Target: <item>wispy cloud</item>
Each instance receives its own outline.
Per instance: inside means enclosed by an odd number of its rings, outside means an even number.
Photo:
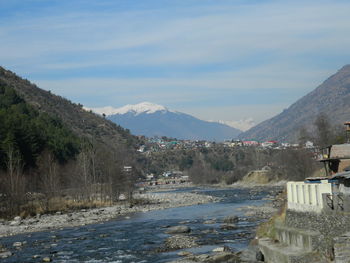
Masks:
[[[281,104],[285,106],[312,89],[330,74],[350,60],[350,35],[349,2],[324,0],[318,1],[197,1],[193,0],[183,1],[147,1],[147,3],[128,1],[63,1],[29,1],[24,4],[20,1],[3,4],[4,15],[0,19],[0,63],[37,83],[44,88],[91,106],[111,105],[115,106],[147,100],[163,104],[171,104],[178,108],[191,102],[204,112],[203,104],[209,107],[221,106],[223,100],[228,104],[227,96],[247,93],[247,97],[240,95],[239,107],[243,110],[245,105]],[[250,96],[258,96],[260,101],[252,100]],[[250,118],[259,115],[252,110]],[[282,99],[283,92],[289,96]]]

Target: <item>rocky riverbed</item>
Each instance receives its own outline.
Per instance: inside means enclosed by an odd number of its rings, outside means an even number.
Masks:
[[[278,201],[275,197],[281,189],[275,188],[267,189],[259,188],[245,189],[190,188],[181,190],[165,189],[146,193],[135,196],[138,200],[144,200],[143,204],[131,206],[127,203],[121,203],[112,207],[78,211],[70,213],[38,216],[24,219],[17,217],[10,221],[2,221],[0,228],[0,234],[7,237],[2,238],[0,242],[0,258],[4,258],[5,262],[22,262],[21,260],[30,258],[41,261],[46,260],[59,261],[68,259],[72,262],[81,262],[85,260],[102,259],[128,263],[135,262],[176,262],[180,263],[204,262],[208,263],[221,262],[256,262],[254,248],[247,249],[248,242],[255,237],[254,230],[257,224],[265,220],[275,212]],[[15,235],[27,232],[38,232],[22,235]]]
[[[169,192],[151,193],[138,194],[133,197],[144,200],[143,204],[137,205],[131,205],[126,201],[110,207],[91,209],[85,209],[68,213],[64,213],[58,212],[54,214],[38,215],[34,217],[22,218],[18,216],[11,221],[1,220],[0,223],[0,237],[15,235],[24,233],[78,226],[82,226],[118,218],[124,219],[128,217],[128,214],[138,212],[145,212],[176,207],[195,205],[218,201],[220,199],[211,196],[194,193],[185,193],[187,192],[176,193]]]

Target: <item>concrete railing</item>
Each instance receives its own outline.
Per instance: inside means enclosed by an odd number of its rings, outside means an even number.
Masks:
[[[317,183],[311,182],[313,183],[297,182],[288,182],[287,187],[288,209],[304,212],[313,212],[320,213],[325,205],[322,195],[325,194],[332,194],[332,184],[326,180],[322,180]]]

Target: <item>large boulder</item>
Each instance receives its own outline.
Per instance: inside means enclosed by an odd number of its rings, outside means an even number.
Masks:
[[[191,228],[190,227],[181,225],[182,226],[175,226],[168,228],[169,229],[165,232],[168,234],[182,234],[191,232]]]
[[[0,258],[7,258],[11,256],[12,256],[12,252],[8,251],[2,251],[4,252],[0,252]]]
[[[203,261],[203,262],[210,263],[223,263],[221,262],[230,263],[237,263],[241,262],[241,261],[238,256],[234,253],[230,252],[221,252],[223,253],[219,253],[212,255],[208,258]]]
[[[210,220],[206,220],[202,223],[205,224],[215,224],[216,223],[216,219],[208,219]]]
[[[239,221],[239,217],[234,215],[230,215],[232,216],[228,216],[224,218],[223,222],[226,223],[230,224],[235,223],[237,223]]]

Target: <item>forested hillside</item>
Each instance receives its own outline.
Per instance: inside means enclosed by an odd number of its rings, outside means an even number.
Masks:
[[[27,104],[23,99],[19,97],[13,89],[8,87],[0,86],[0,164],[2,169],[6,169],[9,155],[16,155],[21,161],[25,169],[34,168],[37,166],[37,159],[44,150],[52,152],[56,160],[60,163],[65,163],[77,155],[80,147],[80,141],[77,136],[67,129],[59,119],[50,117],[47,113],[40,113],[32,107]]]
[[[91,112],[89,112],[83,109],[83,105],[73,103],[63,97],[55,95],[50,92],[39,88],[34,84],[18,76],[12,72],[0,67],[0,82],[1,86],[13,88],[21,98],[38,110],[58,118],[73,131],[76,135],[94,138],[100,140],[110,147],[118,148],[123,147],[126,149],[135,147],[137,143],[137,138],[131,135],[128,131],[117,125]]]
[[[29,82],[0,67],[0,208],[0,216],[10,216],[20,213],[24,215],[69,209],[76,207],[87,207],[109,203],[114,201],[120,193],[130,193],[136,180],[141,174],[136,158],[136,151],[138,140],[126,130],[90,112],[85,111],[82,107],[50,92],[42,90]],[[131,173],[125,173],[122,168],[126,165],[134,167]]]

